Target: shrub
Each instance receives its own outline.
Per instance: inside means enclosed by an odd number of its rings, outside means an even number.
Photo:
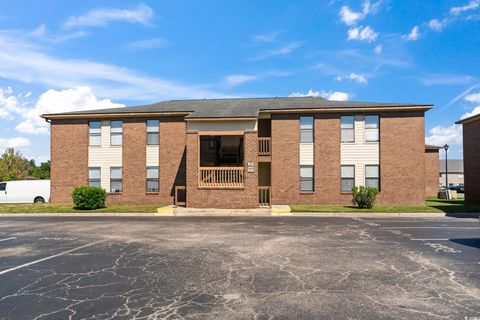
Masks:
[[[352,199],[353,204],[358,206],[360,208],[367,208],[369,209],[373,207],[376,200],[376,197],[378,193],[378,189],[373,187],[363,186],[356,186],[352,188],[353,196],[353,201]]]
[[[87,210],[91,210],[105,207],[106,192],[104,189],[97,187],[91,187],[81,186],[83,187],[78,187],[73,191],[72,196],[73,201],[76,209]]]

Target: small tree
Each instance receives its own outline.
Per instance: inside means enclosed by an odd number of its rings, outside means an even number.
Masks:
[[[353,204],[358,206],[360,208],[365,208],[369,209],[373,207],[376,200],[376,197],[378,193],[378,189],[373,187],[363,186],[354,186],[352,189],[353,194],[353,198],[352,200]]]
[[[5,181],[18,180],[25,179],[29,174],[31,167],[30,161],[26,160],[20,152],[15,152],[13,148],[7,148],[4,152],[0,157],[0,181]]]
[[[76,209],[85,210],[92,210],[105,207],[106,193],[104,189],[97,187],[93,187],[81,186],[83,187],[78,187],[73,191],[72,196],[73,201]]]

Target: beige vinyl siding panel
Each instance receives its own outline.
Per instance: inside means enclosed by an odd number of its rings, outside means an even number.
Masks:
[[[365,184],[365,165],[362,163],[355,163],[355,185],[358,186],[364,186]]]
[[[314,165],[314,144],[312,143],[300,143],[300,165]]]
[[[355,144],[341,144],[341,164],[354,164],[358,163],[371,164],[379,164],[379,142],[375,143]]]
[[[187,121],[187,131],[199,131],[197,132],[206,131],[248,131],[257,130],[257,120],[234,121],[230,121],[226,120],[224,121]]]
[[[146,148],[146,166],[159,166],[159,146],[157,145],[147,145]]]
[[[363,115],[355,115],[354,125],[355,127],[354,132],[355,130],[355,143],[359,144],[364,143],[365,139],[365,116]]]
[[[110,187],[110,167],[122,167],[122,146],[110,146],[110,121],[102,121],[101,130],[101,146],[89,146],[88,153],[88,167],[101,167],[101,187],[109,191]]]

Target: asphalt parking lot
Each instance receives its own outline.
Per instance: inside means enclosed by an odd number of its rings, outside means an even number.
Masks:
[[[299,217],[171,218],[0,218],[0,319],[438,319],[480,319],[480,227],[477,219],[437,218],[433,219],[389,218],[380,219]]]

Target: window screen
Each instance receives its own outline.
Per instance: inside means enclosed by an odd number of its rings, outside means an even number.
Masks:
[[[314,183],[313,166],[307,166],[304,165],[300,166],[300,190],[303,191],[314,191]]]
[[[159,190],[159,171],[158,167],[147,167],[147,184],[146,182],[147,188],[147,192],[158,192]]]
[[[89,186],[97,187],[101,187],[101,171],[100,167],[90,167],[89,170]]]
[[[368,141],[372,142],[379,141],[379,116],[377,115],[369,115],[365,116],[365,140]]]
[[[377,165],[366,165],[365,168],[365,185],[370,187],[374,187],[378,189],[379,190],[380,189],[379,180],[379,166]]]
[[[344,192],[351,192],[353,187],[355,184],[355,169],[353,165],[343,165],[345,166],[341,166],[341,191]]]
[[[123,125],[122,121],[111,121],[110,124],[111,139],[110,142],[111,145],[122,145],[122,129]]]
[[[122,168],[120,167],[111,167],[110,170],[110,192],[115,192],[113,193],[122,192]]]
[[[158,145],[159,143],[159,120],[147,120],[147,144],[150,145]]]
[[[92,146],[100,146],[101,144],[101,122],[99,121],[93,121],[89,122],[89,145]]]
[[[354,142],[355,138],[354,129],[354,116],[341,116],[341,141],[344,142]]]

